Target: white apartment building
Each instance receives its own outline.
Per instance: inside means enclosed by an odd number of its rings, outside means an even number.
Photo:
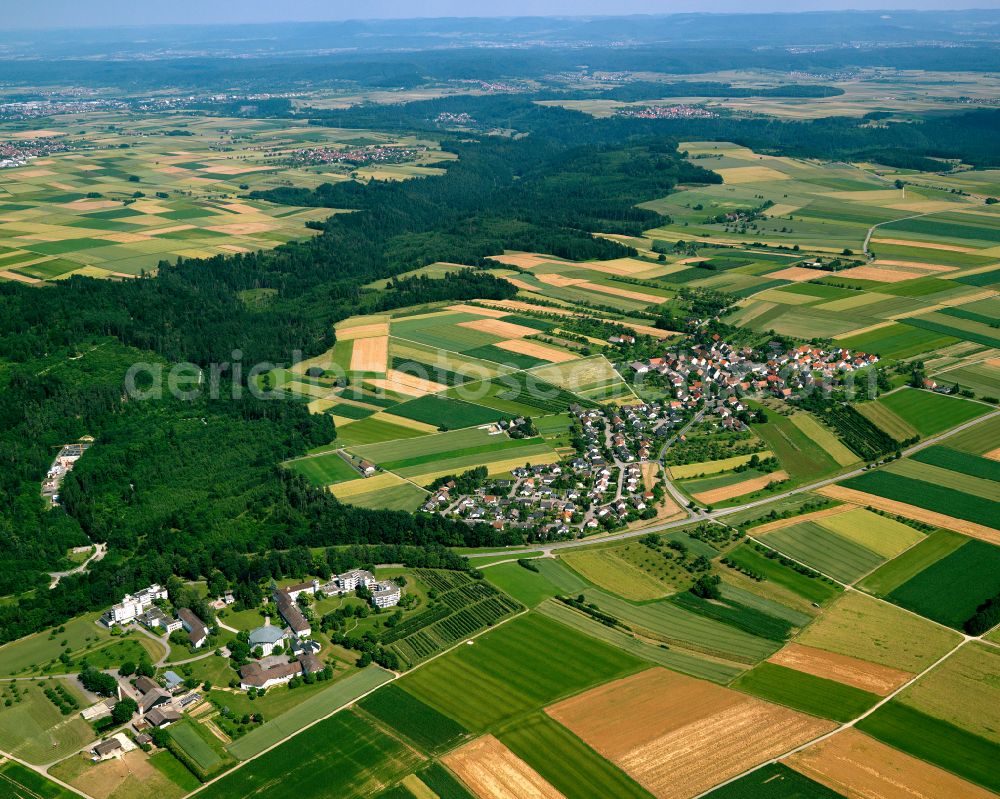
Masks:
[[[121,603],[112,606],[101,619],[109,626],[116,624],[126,624],[135,620],[152,607],[154,601],[158,599],[167,599],[168,594],[166,589],[158,584],[153,584],[134,595],[129,594],[124,597]]]

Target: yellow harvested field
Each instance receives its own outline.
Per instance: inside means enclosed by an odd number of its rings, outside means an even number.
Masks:
[[[337,400],[328,398],[321,398],[319,399],[315,399],[307,403],[307,407],[310,413],[320,413],[338,404]]]
[[[533,357],[548,361],[552,363],[558,363],[575,360],[577,356],[569,352],[556,349],[534,341],[517,338],[499,342],[494,346],[508,351]]]
[[[531,311],[562,316],[578,316],[576,312],[560,308],[536,305],[531,303],[515,300],[507,300],[503,302],[503,307],[508,309],[515,310]],[[492,301],[485,301],[490,303],[492,308]],[[476,308],[479,312],[483,309]]]
[[[4,279],[29,284],[36,284],[42,282],[41,280],[7,270],[0,270],[0,279]]]
[[[876,282],[889,283],[901,282],[919,277],[924,273],[909,272],[897,270],[883,269],[872,266],[862,266],[843,270],[837,274],[841,275]]]
[[[724,184],[741,184],[768,181],[785,180],[789,179],[789,175],[766,166],[747,166],[718,169],[714,170],[723,177]]]
[[[882,510],[939,527],[943,527],[990,543],[1000,545],[1000,531],[978,524],[931,511],[904,503],[837,485],[832,485],[817,489],[816,493],[836,499]]]
[[[732,469],[749,461],[754,455],[746,454],[717,460],[673,466],[669,467],[670,476],[674,479],[685,479],[702,475],[709,475]],[[772,456],[771,451],[763,451],[755,454],[762,460]]]
[[[923,272],[935,272],[956,271],[958,267],[951,265],[917,262],[889,259],[877,259],[875,265],[885,265],[905,268]]]
[[[646,335],[660,339],[665,339],[678,334],[677,332],[653,327],[623,320],[604,320],[630,328],[640,335]],[[657,299],[662,302],[662,297]]]
[[[276,229],[277,225],[269,222],[243,222],[217,226],[210,226],[205,229],[231,235],[243,235],[267,232]]]
[[[762,534],[807,521],[812,521],[823,518],[840,514],[857,508],[857,506],[849,503],[844,504],[809,513],[778,520],[761,525],[753,527],[753,535]]]
[[[906,683],[913,675],[908,672],[841,654],[837,654],[820,649],[795,643],[791,643],[770,657],[769,662],[819,677],[831,680],[882,696],[886,696]]]
[[[470,313],[493,318],[501,318],[510,314],[506,311],[494,308],[488,308],[465,304],[457,304],[448,306],[448,310],[457,312]]]
[[[847,797],[863,799],[940,799],[945,796],[966,799],[990,799],[994,794],[945,771],[879,742],[850,727],[819,743],[793,755],[784,761],[787,766]]]
[[[772,482],[787,480],[789,475],[783,469],[769,474],[747,480],[734,484],[698,493],[692,495],[694,499],[703,504],[708,505],[744,495],[764,488]]]
[[[660,304],[666,301],[667,298],[638,291],[593,283],[589,281],[582,281],[577,284],[577,288],[584,289],[613,296],[617,296],[642,302],[646,302],[652,304]]]
[[[544,263],[558,263],[561,259],[551,256],[532,253],[514,252],[499,255],[489,256],[491,260],[524,268],[530,269]]]
[[[529,284],[521,280],[511,277],[504,277],[505,280],[521,290],[533,293],[537,291],[536,287]]]
[[[811,717],[717,685],[658,668],[654,668],[598,687],[548,708],[547,713],[625,771],[659,799],[687,799],[835,728],[836,724]]]
[[[352,340],[376,337],[383,337],[389,335],[389,326],[387,322],[378,322],[368,324],[355,326],[341,329],[339,327],[336,332],[338,341]]]
[[[630,258],[622,258],[607,261],[593,262],[586,262],[586,269],[621,276],[634,276],[639,273],[648,271],[657,265],[648,262]]]
[[[406,481],[393,473],[383,472],[367,478],[363,477],[329,486],[329,490],[340,500],[344,501],[350,497],[396,486]]]
[[[983,457],[993,460],[1000,461],[1000,448],[997,448],[985,453],[984,453]]]
[[[350,364],[350,369],[354,371],[375,372],[385,372],[388,355],[388,336],[379,336],[377,337],[361,338],[356,340],[353,347]]]
[[[870,243],[877,244],[885,244],[927,249],[966,253],[974,253],[979,251],[975,248],[953,245],[901,239],[885,238],[872,238]]]
[[[533,328],[503,321],[499,319],[484,318],[484,319],[460,322],[458,326],[497,336],[506,339],[523,337],[529,335],[537,334],[538,330]]]
[[[392,415],[385,411],[380,412],[368,417],[373,420],[380,420],[411,429],[429,433],[435,433],[439,432],[438,427],[433,425],[399,416]]]
[[[573,278],[557,273],[548,273],[546,274],[537,274],[536,276],[539,282],[558,287],[572,286],[581,284],[586,282],[586,278]]]
[[[463,746],[441,759],[479,799],[564,799],[564,796],[527,764],[491,735],[486,735]]]
[[[384,378],[372,378],[367,381],[378,388],[417,397],[444,391],[448,386],[429,380],[395,370],[389,370]],[[376,341],[376,339],[367,339],[361,341]],[[355,345],[355,355],[357,352],[357,345]]]
[[[793,282],[804,282],[822,277],[824,273],[814,269],[793,266],[767,274],[768,279],[776,279],[787,280]]]

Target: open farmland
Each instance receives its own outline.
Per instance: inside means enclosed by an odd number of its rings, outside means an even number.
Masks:
[[[1000,594],[1000,547],[977,540],[968,540],[961,546],[932,563],[886,594],[890,601],[959,630],[975,613],[980,604]]]
[[[916,389],[906,388],[884,395],[876,401],[909,424],[923,437],[931,436],[987,413],[989,408],[979,404],[958,398]]]
[[[529,765],[491,735],[486,735],[461,747],[445,756],[442,760],[480,799],[520,799],[525,796],[534,799],[559,799],[562,795]]]
[[[840,794],[779,763],[775,763],[762,767],[743,777],[713,791],[707,795],[708,799],[839,799]]]
[[[958,635],[904,611],[855,591],[850,591],[842,595],[834,605],[807,627],[797,639],[798,643],[863,660],[911,673],[916,673],[930,666],[960,640]]]
[[[385,686],[366,697],[357,706],[409,739],[425,751],[433,753],[451,747],[465,735],[466,731],[459,724],[400,688],[394,684]]]
[[[1000,774],[994,766],[1000,757],[1000,745],[987,739],[894,700],[881,707],[857,724],[857,729],[897,749],[995,792],[1000,791]]]
[[[783,763],[842,796],[879,797],[885,799],[933,799],[946,796],[985,799],[994,795],[954,775],[882,743],[854,729],[847,729],[786,759]]]
[[[643,661],[540,615],[530,614],[507,623],[476,638],[472,645],[459,648],[408,675],[400,681],[400,686],[427,704],[440,710],[474,732],[490,728],[498,723],[595,684],[638,670]],[[477,686],[475,691],[455,691],[457,685]],[[549,656],[552,651],[561,652],[557,661]]]
[[[845,583],[852,583],[884,562],[884,558],[867,548],[822,526],[820,522],[806,521],[765,534],[760,539],[769,546],[790,557],[833,578]]]
[[[30,763],[47,763],[70,754],[96,738],[92,728],[73,709],[65,716],[53,701],[44,692],[56,683],[52,682],[29,683],[25,682],[0,684],[0,749]],[[71,681],[59,681],[80,706],[85,707],[87,702]]]
[[[6,799],[74,799],[77,795],[35,771],[15,761],[6,760],[0,763],[0,795]]]
[[[727,554],[723,562],[726,565],[731,565],[741,573],[750,573],[763,579],[756,582],[755,589],[765,596],[775,596],[768,589],[772,583],[783,592],[787,592],[810,603],[825,604],[840,593],[841,587],[831,580],[817,576],[810,576],[795,570],[791,564],[782,564],[773,550],[742,544]],[[767,557],[770,551],[775,557]]]
[[[286,462],[285,466],[302,475],[314,485],[319,486],[324,486],[359,478],[359,471],[337,452],[306,457]]]
[[[878,702],[878,695],[837,681],[796,670],[771,662],[764,662],[742,675],[732,683],[732,687],[758,697],[816,716],[842,722],[850,721]]]
[[[12,275],[49,280],[80,274],[98,277],[130,276],[155,269],[159,261],[257,251],[315,234],[304,224],[328,218],[330,209],[292,207],[244,197],[233,199],[238,193],[288,184],[311,187],[321,183],[351,179],[346,171],[333,166],[303,166],[292,163],[293,150],[317,146],[332,146],[357,138],[361,132],[302,126],[283,120],[258,120],[176,115],[167,122],[155,116],[125,116],[111,112],[76,115],[71,119],[52,120],[55,134],[66,134],[76,145],[72,150],[32,161],[32,165],[3,171],[0,242]],[[431,164],[440,160],[436,144],[371,132],[362,133],[387,144],[422,147],[421,162]]]
[[[887,695],[907,682],[911,678],[911,673],[851,657],[796,643],[791,643],[770,657],[768,662],[824,679],[831,680],[880,696]]]
[[[372,795],[410,773],[423,760],[420,755],[397,739],[385,733],[355,712],[347,710],[322,721],[306,732],[291,738],[257,758],[252,768],[242,768],[211,784],[200,794],[209,799],[244,799],[249,796],[266,798],[284,796],[292,789],[305,793],[326,792],[341,797],[363,797]]]
[[[564,727],[554,721],[546,714],[539,712],[506,726],[498,734],[500,741],[512,752],[526,762],[552,786],[564,796],[579,799],[605,799],[612,797],[627,799],[651,799],[651,795],[610,762],[604,759]]]
[[[661,799],[686,799],[833,728],[832,724],[717,686],[660,669],[652,669],[622,680],[609,683],[550,707],[547,712]],[[712,758],[704,757],[710,747]]]
[[[951,531],[939,529],[933,532],[913,547],[884,565],[858,583],[858,587],[877,596],[885,596],[930,566],[964,545],[969,539]]]

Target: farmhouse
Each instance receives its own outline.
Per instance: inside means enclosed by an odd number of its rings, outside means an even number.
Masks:
[[[92,750],[94,761],[103,761],[108,759],[120,757],[125,752],[121,742],[116,738],[111,738],[95,745]]]
[[[159,686],[154,686],[140,697],[138,704],[140,712],[144,714],[159,706],[171,702],[171,694]]]
[[[284,644],[288,637],[288,633],[284,630],[273,625],[265,625],[255,629],[250,632],[248,642],[251,651],[260,648],[265,656],[270,656],[275,648]]]
[[[168,598],[167,590],[158,584],[153,584],[134,595],[126,594],[121,603],[112,606],[101,618],[102,623],[109,627],[115,624],[126,624],[134,621],[151,608],[155,600]]]
[[[153,726],[159,728],[166,727],[182,718],[182,714],[171,707],[164,706],[155,708],[145,715],[145,719]]]
[[[180,608],[178,611],[178,616],[184,629],[188,634],[189,640],[193,648],[199,648],[204,644],[208,637],[209,632],[208,628],[196,614],[188,608]]]

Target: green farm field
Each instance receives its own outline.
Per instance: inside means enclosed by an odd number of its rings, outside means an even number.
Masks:
[[[357,479],[360,475],[359,471],[348,463],[340,454],[334,452],[329,454],[310,456],[285,462],[284,466],[304,476],[315,486],[325,486],[349,480]]]
[[[768,583],[773,583],[811,603],[826,604],[840,594],[841,587],[829,580],[807,576],[802,574],[757,550],[748,545],[744,544],[728,553],[727,558],[740,568],[761,576],[765,579],[758,585],[765,590]]]
[[[779,763],[764,766],[746,776],[713,791],[705,799],[842,799],[842,795]]]
[[[185,720],[170,726],[169,734],[174,741],[205,773],[209,773],[222,764],[223,760],[206,738],[212,734],[203,728],[199,731],[197,722]]]
[[[651,795],[616,766],[602,757],[567,729],[543,713],[536,713],[505,726],[497,734],[498,739],[520,758],[526,762],[564,796],[576,799],[606,799],[610,797],[625,799],[652,799]]]
[[[523,712],[537,708],[584,689],[639,670],[643,661],[537,614],[529,614],[502,625],[476,638],[472,645],[459,648],[404,677],[399,684],[422,701],[440,710],[474,732],[488,729]],[[455,690],[456,686],[476,686],[475,690]],[[548,656],[554,651],[561,653],[557,660]]]
[[[860,351],[878,354],[881,358],[893,360],[909,358],[922,353],[939,349],[954,343],[957,339],[939,332],[915,327],[897,322],[868,332],[836,338],[836,344],[852,351]]]
[[[731,686],[736,689],[819,717],[845,722],[857,717],[879,701],[879,696],[835,681],[818,677],[765,661],[738,678]]]
[[[967,400],[916,389],[905,388],[880,397],[876,402],[883,405],[910,425],[923,437],[932,436],[989,412],[985,406]]]
[[[995,482],[1000,482],[1000,462],[986,458],[979,457],[943,446],[935,445],[918,451],[908,458],[912,461],[927,464],[962,474]]]
[[[396,685],[390,683],[358,702],[358,707],[406,737],[423,750],[433,754],[453,747],[467,734],[465,729],[459,724]]]
[[[886,563],[858,583],[858,588],[879,596],[885,596],[917,575],[925,569],[947,556],[968,542],[967,538],[951,531],[939,529],[934,531],[912,548]]]
[[[969,540],[961,546],[937,560],[888,593],[885,598],[899,605],[946,625],[958,629],[974,614],[980,604],[1000,594],[1000,547],[977,540]]]
[[[849,584],[881,565],[886,558],[850,539],[834,532],[814,521],[804,521],[763,535],[759,539],[780,552],[808,566],[841,582]]]
[[[10,684],[3,684],[2,689],[0,711],[0,749],[31,763],[47,763],[69,755],[97,737],[88,723],[82,720],[77,711],[65,716],[43,692],[48,682],[38,684],[18,682],[19,702]],[[82,694],[68,681],[60,682],[77,701],[81,709],[88,704]]]
[[[538,612],[595,639],[602,641],[648,662],[666,667],[678,672],[720,684],[727,684],[745,670],[746,666],[708,658],[687,650],[657,644],[616,627],[609,627],[584,614],[577,612],[561,602],[550,599],[538,605]]]
[[[325,794],[352,799],[374,795],[413,771],[423,760],[422,756],[396,738],[384,732],[356,712],[346,710],[318,723],[308,731],[288,740],[257,758],[252,767],[239,768],[202,790],[205,799],[244,799],[250,795],[262,799],[288,796],[290,791],[307,795]]]
[[[1000,773],[994,766],[1000,759],[1000,745],[994,742],[896,701],[891,701],[857,724],[858,729],[894,747],[940,767],[995,792],[1000,792]]]
[[[0,647],[0,675],[10,676],[34,672],[47,663],[57,660],[65,647],[69,647],[74,657],[105,644],[111,639],[108,629],[96,623],[97,613],[75,618],[65,623],[63,632],[44,632],[23,638]]]
[[[0,799],[76,799],[78,794],[65,788],[33,770],[15,761],[7,760],[0,764]]]

